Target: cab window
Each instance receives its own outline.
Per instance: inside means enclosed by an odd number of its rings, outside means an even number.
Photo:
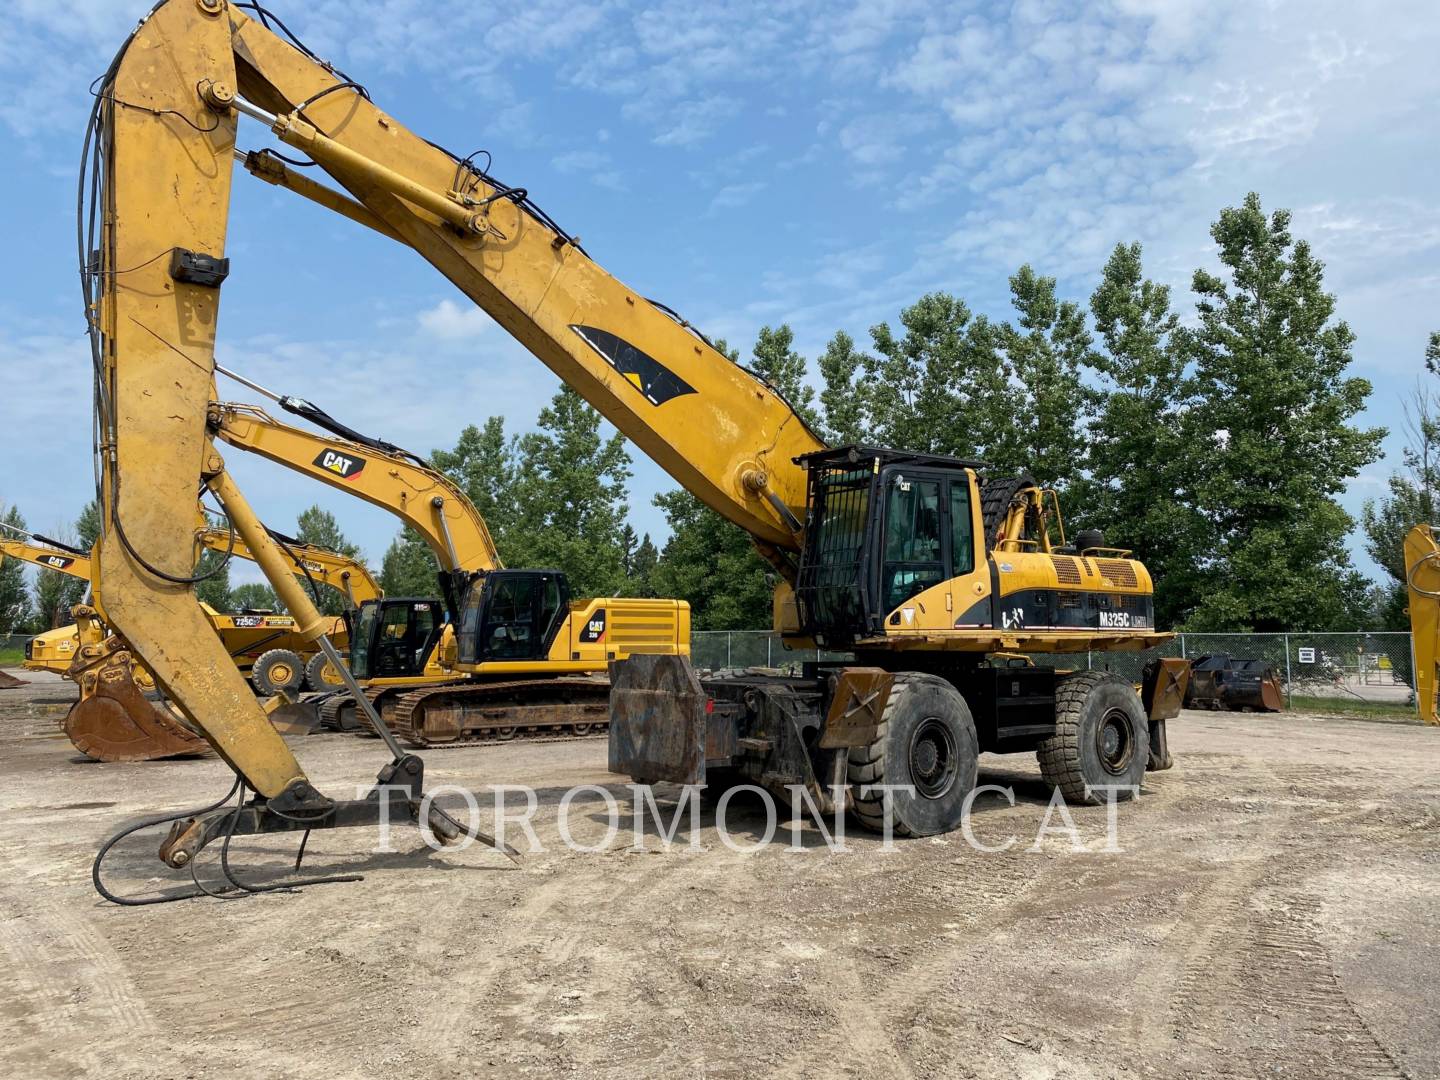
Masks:
[[[941,484],[939,480],[911,480],[897,475],[890,485],[886,508],[882,592],[886,610],[893,610],[911,597],[945,580],[941,525]]]
[[[950,487],[951,576],[960,576],[971,573],[974,569],[974,539],[969,484],[962,479],[951,479]]]

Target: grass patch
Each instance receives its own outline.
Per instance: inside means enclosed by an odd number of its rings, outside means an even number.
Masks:
[[[0,667],[18,666],[24,661],[24,654],[22,649],[0,649]]]
[[[1289,708],[1297,712],[1375,719],[1410,721],[1418,721],[1418,715],[1414,706],[1401,703],[1371,702],[1345,697],[1295,695],[1290,699]]]

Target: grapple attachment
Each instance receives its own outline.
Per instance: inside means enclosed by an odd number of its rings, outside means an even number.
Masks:
[[[1265,712],[1281,711],[1284,706],[1284,694],[1282,682],[1273,665],[1267,661],[1239,659],[1226,654],[1213,654],[1200,657],[1193,664],[1193,673],[1185,701],[1186,707]]]
[[[608,766],[611,772],[630,776],[640,782],[668,781],[684,784],[704,784],[705,778],[706,697],[687,657],[678,655],[638,654],[610,664],[611,685]]]
[[[133,658],[120,639],[112,637],[101,644],[83,647],[67,674],[80,688],[80,699],[70,710],[61,726],[74,746],[91,759],[107,762],[131,762],[208,753],[210,748],[205,741],[145,697],[132,672]]]

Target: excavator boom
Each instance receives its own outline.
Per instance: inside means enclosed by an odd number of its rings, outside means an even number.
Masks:
[[[1424,722],[1431,725],[1440,724],[1440,711],[1437,707],[1437,678],[1440,674],[1440,545],[1435,526],[1422,524],[1413,527],[1404,538],[1404,553],[1414,660],[1414,683],[1419,714]]]

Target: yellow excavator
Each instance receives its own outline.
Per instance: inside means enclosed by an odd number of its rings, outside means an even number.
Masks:
[[[388,598],[362,604],[352,631],[349,665],[368,702],[397,736],[416,746],[510,739],[519,734],[580,736],[604,731],[608,721],[608,665],[636,653],[689,654],[689,605],[677,600],[610,597],[573,600],[565,573],[552,569],[505,569],[485,521],[462,490],[441,472],[394,444],[359,434],[307,400],[275,393],[230,370],[217,369],[325,431],[321,434],[277,421],[256,405],[216,401],[208,411],[208,431],[225,444],[255,454],[393,513],[425,539],[438,563],[441,598]],[[373,731],[353,694],[342,690],[318,704],[320,722],[324,727]],[[448,614],[458,612],[459,633]]]
[[[113,762],[147,761],[209,752],[207,743],[175,718],[164,703],[150,700],[157,684],[148,669],[107,632],[100,596],[92,589],[91,601],[71,609],[78,622],[37,635],[26,643],[25,669],[55,671],[78,685],[79,698],[60,726],[75,747],[94,760]],[[202,611],[238,669],[247,675],[258,694],[271,698],[265,707],[278,727],[296,733],[313,725],[281,711],[305,680],[322,691],[336,685],[337,675],[325,657],[294,632],[294,619],[268,611],[221,613],[202,603]],[[373,602],[382,592],[367,570],[354,560],[267,530],[283,552],[293,573],[305,577],[315,597],[321,582],[338,590],[352,607],[358,602]],[[92,576],[91,557],[85,551],[33,533],[0,541],[0,553],[86,580]],[[199,547],[247,559],[253,558],[244,542],[228,531],[202,526],[194,533]],[[341,645],[348,641],[349,616],[331,619],[330,636]],[[128,657],[128,668],[110,659],[117,654]]]
[[[1422,524],[1413,527],[1404,538],[1404,561],[1408,594],[1414,665],[1414,684],[1419,715],[1426,724],[1440,725],[1440,712],[1437,708],[1437,676],[1440,672],[1440,545],[1434,525]]]
[[[217,837],[352,825],[422,812],[423,760],[405,751],[368,702],[224,465],[211,423],[220,292],[232,266],[225,252],[233,158],[255,175],[387,236],[427,260],[701,501],[747,532],[778,573],[774,624],[788,642],[851,650],[854,661],[813,665],[800,679],[752,676],[699,681],[684,655],[635,655],[612,666],[610,768],[633,776],[718,784],[748,778],[775,787],[802,784],[906,835],[956,828],[982,751],[1034,751],[1046,777],[1073,799],[1134,793],[1147,767],[1164,767],[1164,721],[1178,712],[1174,671],[1162,665],[1141,693],[1119,676],[1028,662],[1027,654],[1146,649],[1171,639],[1154,628],[1152,586],[1144,565],[1092,535],[1067,542],[1050,497],[1030,483],[993,477],[982,463],[892,448],[826,445],[772,386],[731,361],[678,315],[613,278],[520,187],[502,184],[474,154],[463,158],[409,131],[357,82],[315,56],[258,2],[163,0],[144,17],[99,80],[82,160],[79,246],[95,373],[103,531],[97,571],[113,626],[255,797],[237,809],[215,807],[176,822],[160,856],[182,867]],[[315,788],[224,657],[194,597],[195,565],[183,520],[198,485],[213,492],[306,635],[328,654],[392,754],[370,798],[336,801]],[[338,190],[304,176],[272,152],[237,149],[237,126],[247,117],[336,182]],[[455,626],[460,664],[481,659],[490,617],[467,601]],[[532,627],[556,605],[549,589],[533,589],[509,608]],[[441,839],[460,837],[462,829],[430,804],[429,822]]]
[[[323,692],[339,685],[337,676],[327,668],[323,656],[304,639],[293,634],[294,619],[271,611],[253,610],[226,613],[202,603],[202,609],[236,664],[261,696],[297,692],[304,688]],[[358,561],[271,531],[295,569],[313,586],[330,586],[342,595],[351,611],[384,595],[367,569]],[[10,557],[88,581],[91,575],[90,553],[51,538],[29,533],[0,539],[0,557]],[[26,642],[24,669],[66,675],[77,654],[80,640],[79,626],[71,624],[37,634]],[[207,527],[197,532],[197,539],[206,549],[250,560],[249,549],[225,529]],[[339,618],[332,628],[332,636],[343,643],[348,637],[347,619]],[[142,670],[136,674],[147,689],[154,687]]]

